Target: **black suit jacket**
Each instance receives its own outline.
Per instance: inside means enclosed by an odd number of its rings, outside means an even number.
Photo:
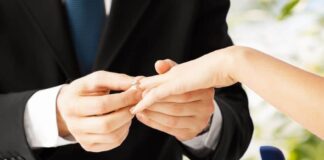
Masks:
[[[185,147],[173,137],[145,126],[136,120],[132,124],[129,135],[121,146],[110,151],[99,153],[90,153],[83,150],[78,144],[46,149],[31,149],[27,144],[23,122],[24,111],[26,103],[31,96],[38,90],[59,85],[80,77],[80,74],[69,34],[64,7],[60,0],[0,0],[0,136],[0,157],[13,157],[31,160],[35,159],[58,160],[68,159],[87,160],[91,159],[136,160],[142,159],[155,160],[177,160],[182,159],[182,155],[186,154],[192,159],[199,159],[187,152]],[[154,61],[161,59],[170,58],[180,63],[200,56],[211,51],[233,45],[227,33],[226,15],[229,7],[229,0],[115,0],[112,5],[111,13],[106,24],[96,62],[93,70],[105,70],[133,75],[154,75]],[[239,159],[247,148],[251,138],[253,128],[248,109],[248,104],[246,95],[239,84],[227,88],[217,89],[215,98],[220,108],[223,118],[223,124],[218,146],[206,159],[218,159],[222,160]]]

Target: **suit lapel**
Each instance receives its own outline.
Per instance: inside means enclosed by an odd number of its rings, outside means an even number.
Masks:
[[[145,11],[149,4],[150,0],[113,0],[111,11],[107,21],[106,25],[100,46],[99,54],[98,54],[95,67],[94,69],[108,69],[111,64],[127,39]]]
[[[49,44],[53,51],[51,53],[56,59],[58,63],[68,78],[72,79],[76,78],[80,75],[77,63],[75,56],[73,52],[73,48],[71,42],[65,17],[65,11],[62,5],[63,5],[61,0],[20,0],[35,21],[35,23],[42,33],[44,38]]]

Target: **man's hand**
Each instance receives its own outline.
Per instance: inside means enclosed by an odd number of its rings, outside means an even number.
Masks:
[[[93,152],[98,152],[110,150],[117,147],[126,139],[133,116],[129,111],[130,106],[134,105],[140,100],[141,94],[135,89],[129,89],[134,78],[121,74],[99,71],[74,81],[71,84],[63,86],[57,98],[57,117],[60,136],[67,136],[72,135],[80,144],[85,150]],[[124,91],[116,94],[109,94],[109,90]]]
[[[156,129],[174,136],[181,141],[189,140],[195,137],[200,133],[207,127],[211,117],[214,111],[214,89],[205,89],[186,93],[181,95],[171,96],[163,99],[149,107],[145,110],[136,114],[137,119],[146,125]],[[170,60],[165,60],[163,61],[158,61],[155,66],[156,70],[160,75],[170,70],[176,63]]]

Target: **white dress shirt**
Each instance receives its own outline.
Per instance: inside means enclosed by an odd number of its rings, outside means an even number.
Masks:
[[[58,131],[56,115],[56,99],[61,87],[62,86],[58,86],[52,88],[41,90],[35,93],[27,102],[24,117],[24,125],[28,143],[32,148],[53,147],[76,143],[76,141],[72,140],[68,140],[69,138],[65,137],[63,138],[59,136]],[[210,128],[204,133],[194,138],[194,139],[182,142],[186,146],[196,155],[204,156],[206,154],[210,151],[215,149],[217,145],[220,132],[222,125],[222,116],[218,106],[215,102],[215,111],[212,119]],[[105,0],[106,14],[109,15],[111,7],[111,0]]]

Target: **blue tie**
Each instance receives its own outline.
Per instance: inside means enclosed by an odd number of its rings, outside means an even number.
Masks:
[[[90,72],[95,60],[99,45],[100,37],[102,29],[104,23],[105,15],[104,0],[66,0],[66,7],[72,39],[74,47],[80,68],[82,74],[86,74]]]

